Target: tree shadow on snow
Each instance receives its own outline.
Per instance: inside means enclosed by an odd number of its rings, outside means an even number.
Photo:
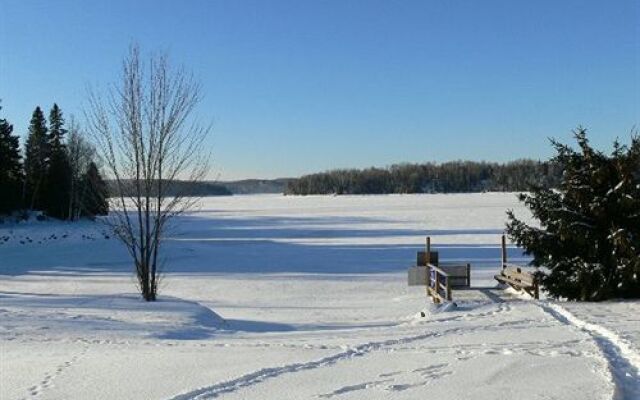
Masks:
[[[375,218],[355,217],[286,217],[220,218],[190,214],[177,218],[166,239],[164,249],[165,273],[191,274],[248,273],[329,273],[333,274],[384,273],[405,271],[408,266],[415,264],[416,251],[424,249],[421,243],[425,236],[454,235],[466,235],[472,238],[479,235],[495,240],[496,245],[460,244],[438,244],[436,239],[433,247],[440,252],[440,261],[470,263],[475,267],[490,267],[498,269],[500,256],[499,241],[500,229],[465,229],[423,230],[402,228],[402,222],[387,221]],[[115,239],[80,244],[61,241],[55,245],[40,246],[34,245],[5,248],[0,263],[0,275],[17,275],[31,273],[66,276],[119,273],[131,273],[133,268],[124,248]],[[530,260],[517,247],[508,247],[510,261],[523,262]]]

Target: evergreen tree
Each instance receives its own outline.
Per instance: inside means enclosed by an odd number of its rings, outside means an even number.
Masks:
[[[19,147],[19,137],[12,135],[13,131],[13,126],[5,119],[0,119],[0,193],[3,193],[0,197],[0,214],[9,213],[18,209],[20,205],[22,184],[23,177],[20,152]]]
[[[553,297],[564,297],[572,300],[597,301],[613,298],[640,298],[640,137],[633,137],[630,146],[623,146],[616,142],[612,153],[607,155],[590,147],[584,128],[574,132],[579,146],[579,151],[553,141],[557,154],[554,159],[564,172],[558,190],[538,188],[530,194],[521,194],[520,198],[539,222],[539,226],[531,226],[516,218],[512,211],[508,213],[507,233],[533,257],[532,265],[545,268],[546,272],[539,271],[543,285]]]
[[[108,196],[108,189],[106,183],[101,176],[95,163],[91,162],[86,172],[83,177],[82,188],[82,196],[83,214],[84,216],[93,217],[99,215],[107,215],[109,209],[107,200]]]
[[[67,131],[64,127],[65,122],[62,111],[55,102],[49,114],[49,140],[51,152],[52,154],[56,152],[64,150],[64,137]]]
[[[50,155],[49,167],[47,171],[46,188],[43,194],[44,209],[48,216],[60,219],[69,219],[69,206],[70,198],[72,173],[68,155],[64,143],[64,137],[66,133],[64,126],[64,120],[60,109],[56,103],[50,111],[49,122],[49,127],[48,144]]]
[[[42,194],[45,183],[49,162],[49,142],[47,134],[46,120],[39,106],[33,112],[29,128],[29,133],[25,147],[25,160],[24,164],[25,174],[25,185],[23,193],[24,206],[33,209],[41,209],[43,205],[43,201]]]

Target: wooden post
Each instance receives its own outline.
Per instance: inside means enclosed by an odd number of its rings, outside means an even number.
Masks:
[[[534,282],[534,299],[538,300],[539,298],[539,284],[537,278],[536,278]]]
[[[430,275],[431,273],[429,265],[425,265],[426,273],[426,294],[428,298],[430,295],[430,286],[431,280]]]
[[[502,260],[502,268],[504,269],[507,262],[507,255],[506,242],[506,238],[504,234],[503,233],[501,240],[501,248],[502,252],[501,256]]]
[[[450,281],[450,277],[447,277],[446,282],[446,298],[448,301],[452,301],[452,294]]]
[[[438,301],[439,289],[439,275],[436,270],[435,277],[435,293],[434,302],[440,302]]]
[[[431,247],[431,243],[430,238],[428,235],[426,238],[426,248],[425,259],[427,266],[431,261],[430,257]]]
[[[470,288],[471,287],[471,283],[470,276],[471,268],[470,263],[467,263],[467,268],[466,272],[467,278],[467,284]]]
[[[425,265],[426,271],[426,293],[428,298],[430,294],[429,289],[429,287],[431,282],[430,278],[431,272],[429,265],[430,261],[430,237],[427,236],[426,239]]]

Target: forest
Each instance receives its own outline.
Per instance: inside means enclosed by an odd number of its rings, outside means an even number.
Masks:
[[[562,171],[553,162],[524,159],[504,163],[467,161],[454,161],[442,163],[398,164],[386,168],[342,169],[307,175],[289,182],[285,194],[298,195],[327,194],[379,194],[402,193],[450,193],[496,191],[525,191],[537,187],[556,187],[560,180]]]

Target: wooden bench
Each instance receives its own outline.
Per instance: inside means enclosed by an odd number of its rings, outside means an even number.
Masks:
[[[502,269],[500,274],[493,276],[497,281],[501,283],[507,284],[517,290],[523,290],[536,299],[539,299],[539,279],[532,273],[527,271],[523,271],[520,266],[511,264],[510,265],[507,261],[506,236],[502,234],[501,241],[501,260]]]
[[[539,299],[539,283],[537,278],[532,272],[523,271],[519,266],[507,264],[503,264],[503,268],[500,274],[493,276],[497,281],[502,283],[507,284],[517,290],[523,290],[536,299]]]

